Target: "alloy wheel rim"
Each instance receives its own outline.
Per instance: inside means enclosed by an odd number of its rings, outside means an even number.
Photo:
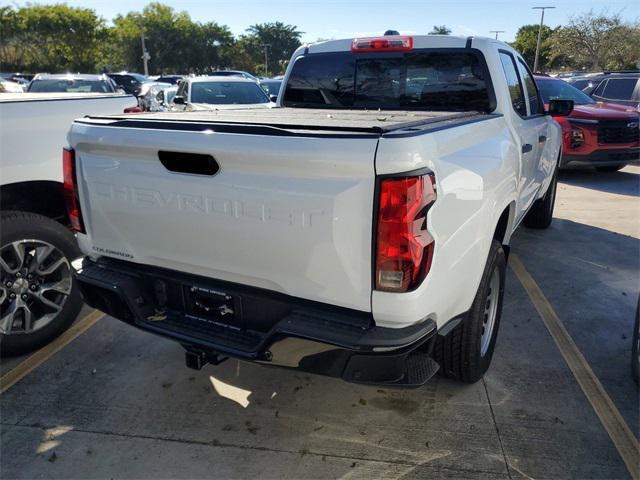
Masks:
[[[486,299],[485,300],[485,306],[483,314],[480,347],[480,353],[481,357],[485,356],[489,349],[495,326],[495,323],[498,311],[498,305],[500,286],[500,275],[497,267],[492,274]]]
[[[23,239],[3,245],[0,249],[0,333],[7,335],[29,334],[41,329],[53,321],[62,310],[72,290],[72,277],[70,263],[60,249],[45,241],[32,239]]]

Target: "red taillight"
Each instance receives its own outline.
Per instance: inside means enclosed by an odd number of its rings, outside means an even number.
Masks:
[[[392,36],[370,38],[354,39],[353,38],[351,50],[354,52],[367,52],[390,51],[407,51],[413,49],[413,38],[410,36],[397,36]]]
[[[435,180],[433,174],[419,176],[397,177],[383,179],[380,184],[377,226],[376,261],[376,289],[385,291],[404,292],[415,289],[424,279],[430,269],[434,246],[434,240],[427,230],[427,213],[436,198]]]
[[[134,106],[132,107],[128,107],[124,109],[123,113],[144,113],[144,109],[138,106]]]
[[[75,153],[73,149],[63,148],[63,191],[68,214],[72,230],[78,232],[84,233],[84,227],[77,192],[77,182],[75,164]]]

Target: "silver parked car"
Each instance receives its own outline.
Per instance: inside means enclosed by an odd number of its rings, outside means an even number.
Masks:
[[[219,76],[205,76],[201,77],[190,77],[181,81],[171,107],[171,111],[183,111],[225,109],[256,108],[270,108],[275,106],[265,91],[261,88],[257,82],[238,76],[223,77]]]

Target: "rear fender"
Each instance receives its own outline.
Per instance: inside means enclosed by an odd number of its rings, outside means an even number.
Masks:
[[[515,210],[509,206],[515,205],[519,170],[519,150],[502,118],[493,118],[471,124],[401,139],[383,137],[380,141],[376,162],[376,174],[416,170],[426,167],[435,173],[437,198],[427,217],[427,227],[435,242],[432,266],[424,282],[415,291],[404,293],[372,291],[372,312],[377,325],[399,327],[429,318],[434,319],[440,327],[453,318],[469,309],[478,288],[498,221],[505,208],[509,208],[509,222],[504,240],[509,243],[514,224]]]

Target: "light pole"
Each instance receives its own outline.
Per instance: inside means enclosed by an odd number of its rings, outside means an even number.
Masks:
[[[264,49],[265,61],[265,77],[268,77],[268,48],[272,46],[271,45],[266,43],[262,45]]]
[[[150,58],[150,56],[146,49],[145,42],[144,33],[141,32],[141,37],[142,53],[143,51],[142,56],[144,68],[144,76],[148,76],[149,72],[148,71],[148,61]]]
[[[536,47],[534,64],[533,71],[534,73],[538,71],[538,67],[539,53],[541,41],[542,30],[544,22],[544,15],[545,9],[554,9],[554,6],[546,6],[542,7],[538,6],[536,7],[532,7],[532,9],[537,9],[541,10],[541,18]]]
[[[498,40],[498,35],[499,33],[503,33],[506,31],[495,30],[489,31],[491,33],[495,33],[495,39]]]

